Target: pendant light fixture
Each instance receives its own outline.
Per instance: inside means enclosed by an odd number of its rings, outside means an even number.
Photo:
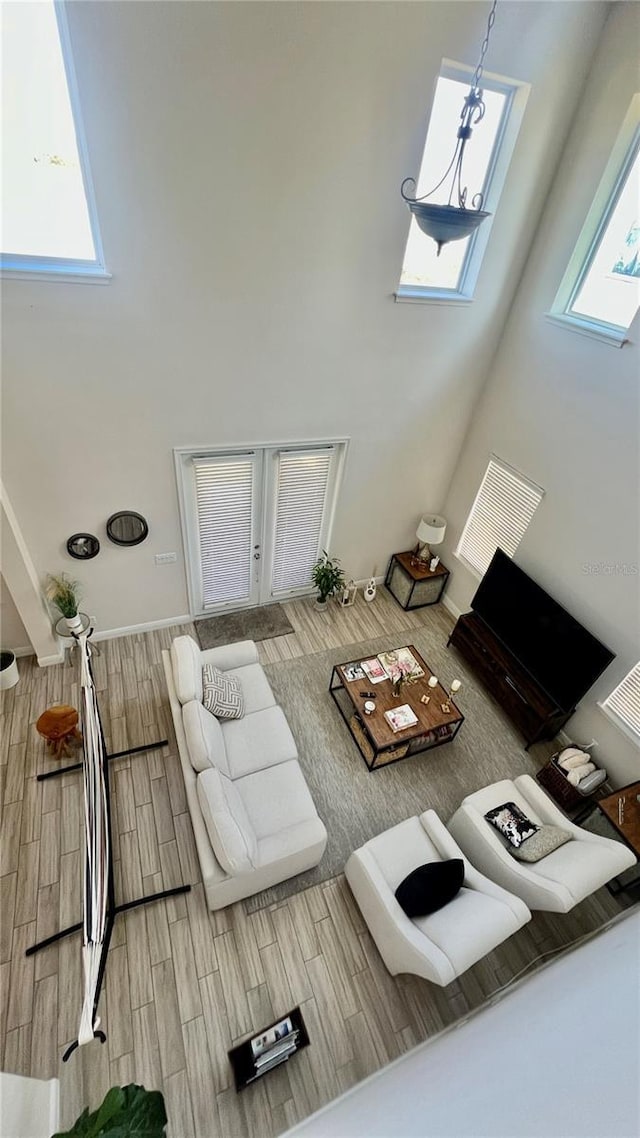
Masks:
[[[461,111],[456,144],[452,159],[444,175],[431,191],[419,198],[410,196],[404,187],[418,188],[413,177],[405,178],[401,187],[401,194],[422,231],[436,242],[438,257],[443,246],[450,241],[465,238],[475,231],[490,214],[482,209],[484,196],[478,192],[472,199],[470,208],[466,208],[467,188],[462,182],[462,168],[466,146],[472,134],[472,128],[481,121],[485,113],[485,106],[481,84],[484,60],[495,18],[497,0],[493,1],[488,19],[487,30],[481,48],[480,57]],[[451,173],[451,184],[447,204],[436,204],[425,201],[441,187]],[[457,205],[452,204],[453,194],[457,193]]]

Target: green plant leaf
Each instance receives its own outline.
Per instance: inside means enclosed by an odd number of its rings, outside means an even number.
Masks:
[[[93,1133],[97,1136],[106,1133],[107,1124],[113,1121],[117,1120],[118,1115],[121,1114],[126,1104],[126,1100],[125,1091],[120,1087],[112,1087],[107,1093],[103,1101],[96,1114]]]
[[[147,1091],[142,1085],[130,1084],[124,1087],[114,1087],[109,1090],[99,1109],[90,1114],[87,1107],[82,1113],[71,1130],[54,1136],[54,1138],[145,1138],[163,1138],[167,1121],[163,1097],[160,1091]]]

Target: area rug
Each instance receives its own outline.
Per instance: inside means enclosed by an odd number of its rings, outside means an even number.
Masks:
[[[265,666],[276,699],[285,712],[298,747],[300,762],[319,814],[328,830],[328,845],[320,865],[245,901],[247,911],[254,911],[287,898],[294,893],[341,873],[351,852],[373,836],[401,821],[432,807],[447,822],[465,795],[496,781],[526,773],[534,774],[553,752],[553,744],[541,744],[525,753],[523,741],[508,719],[472,676],[455,649],[446,649],[441,628],[435,622],[403,634],[382,638]],[[445,686],[456,677],[463,683],[457,703],[466,718],[453,742],[370,772],[364,762],[328,690],[333,665],[403,645],[412,642]]]
[[[293,633],[294,630],[282,606],[278,603],[224,614],[196,621],[195,626],[196,634],[203,650],[235,642],[246,640],[260,641]]]

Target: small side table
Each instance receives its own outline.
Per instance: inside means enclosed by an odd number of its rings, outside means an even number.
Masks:
[[[67,705],[56,705],[49,708],[40,715],[36,723],[36,729],[41,736],[46,739],[48,746],[54,757],[58,759],[71,754],[70,743],[77,745],[82,742],[82,737],[78,729],[79,715],[76,709]]]
[[[637,857],[640,858],[640,802],[637,797],[640,793],[640,780],[623,787],[600,799],[595,805],[600,813],[606,820],[612,832],[611,836],[621,838]],[[614,896],[623,890],[637,890],[640,885],[640,873],[637,866],[623,872],[622,876],[611,881],[606,886]]]
[[[55,632],[57,636],[67,639],[74,639],[74,634],[69,630],[65,617],[60,617],[55,625]],[[81,633],[87,632],[90,627],[91,623],[90,617],[85,613],[79,612],[78,614],[82,623]]]
[[[65,647],[65,657],[66,655],[66,647],[69,646],[71,650],[76,647],[76,639],[74,634],[69,630],[65,617],[60,617],[55,626],[54,631],[57,636],[69,642]],[[82,622],[81,633],[91,632],[91,619],[86,613],[78,612]],[[91,653],[100,656],[100,652],[97,646],[92,639],[91,644]]]
[[[404,610],[409,610],[434,604],[440,601],[450,573],[441,561],[434,571],[430,570],[428,563],[423,565],[416,561],[412,550],[393,554],[390,561],[385,580],[386,586]]]

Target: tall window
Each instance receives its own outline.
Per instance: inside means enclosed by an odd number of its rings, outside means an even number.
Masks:
[[[203,454],[177,450],[176,457],[189,576],[191,609],[195,614],[223,608],[241,608],[311,591],[311,569],[329,541],[346,443],[337,442],[324,445],[272,446]]]
[[[64,9],[50,0],[33,3],[6,3],[2,5],[2,51],[3,75],[2,126],[2,269],[6,271],[83,276],[105,275],[80,121]]]
[[[498,546],[511,557],[515,553],[544,494],[543,489],[493,456],[490,461],[463,530],[456,554],[481,576],[485,573]]]
[[[608,697],[600,705],[610,717],[640,744],[640,662],[638,662]]]
[[[478,191],[483,194],[484,208],[493,213],[498,203],[522,117],[529,89],[527,85],[485,74],[482,81],[486,111],[466,150],[463,171],[469,202]],[[468,299],[472,297],[489,233],[491,218],[487,219],[473,236],[446,244],[438,257],[435,243],[420,230],[412,214],[399,287],[396,294],[398,299]],[[445,62],[438,77],[416,192],[418,197],[429,192],[448,166],[453,152],[463,101],[468,91],[472,71],[461,65]],[[430,200],[439,204],[447,203],[450,179]]]
[[[640,304],[640,95],[633,100],[557,295],[550,316],[579,331],[588,332],[619,346],[623,343]]]

